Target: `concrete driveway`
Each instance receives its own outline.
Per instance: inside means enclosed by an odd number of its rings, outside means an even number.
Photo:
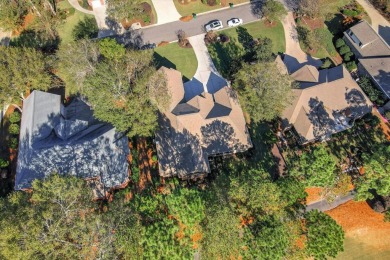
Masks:
[[[140,30],[143,36],[144,42],[156,43],[157,44],[163,41],[169,41],[167,42],[178,40],[175,32],[181,29],[185,31],[188,37],[189,37],[205,33],[204,32],[204,25],[210,21],[216,19],[218,19],[222,21],[225,28],[227,27],[227,20],[235,17],[242,18],[244,23],[252,22],[258,20],[259,16],[256,13],[256,9],[254,5],[249,3],[243,5],[232,8],[220,10],[215,12],[198,15],[198,17],[188,22],[177,21],[156,26],[152,26],[146,27]]]
[[[356,192],[352,191],[351,192],[350,192],[346,196],[338,197],[332,202],[330,203],[325,200],[322,200],[318,202],[316,202],[306,206],[306,211],[308,211],[316,209],[323,212],[323,211],[327,211],[332,209],[351,200],[355,197]]]
[[[286,50],[285,54],[284,61],[290,73],[292,73],[304,65],[308,64],[317,67],[321,66],[322,62],[318,59],[314,58],[302,51],[299,43],[297,30],[296,29],[296,25],[293,14],[290,10],[282,22],[283,28],[284,28],[286,44]]]
[[[177,11],[175,6],[173,2],[173,0],[152,0],[153,5],[155,10],[157,14],[157,24],[159,25],[172,22],[177,21],[179,20],[181,16]]]

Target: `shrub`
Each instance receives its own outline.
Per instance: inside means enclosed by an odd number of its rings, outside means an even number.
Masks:
[[[344,9],[342,12],[343,14],[350,17],[354,17],[360,14],[357,12],[358,11],[348,9]]]
[[[365,76],[361,78],[358,83],[362,90],[364,91],[371,101],[379,105],[382,105],[384,102],[382,95],[382,92],[379,90],[374,86],[373,87],[371,80],[367,77]]]
[[[221,34],[220,37],[220,41],[223,43],[227,43],[231,40],[230,39],[227,35]]]
[[[217,0],[207,0],[207,4],[210,6],[214,6],[217,5]]]
[[[217,38],[217,36],[215,32],[211,30],[212,31],[207,32],[205,36],[205,40],[204,38],[206,45],[215,43]]]
[[[335,47],[338,48],[339,48],[346,45],[345,41],[341,38],[339,38],[335,43]]]
[[[8,167],[9,163],[10,162],[2,158],[0,158],[0,168],[4,168]]]
[[[20,131],[20,129],[19,125],[15,124],[11,124],[9,127],[9,129],[8,129],[10,134],[14,135],[18,135]]]
[[[96,38],[98,35],[98,28],[96,23],[95,18],[91,18],[87,17],[82,20],[80,20],[74,28],[72,32],[72,35],[75,40]]]
[[[18,145],[18,139],[16,137],[12,137],[11,139],[10,137],[9,144],[8,142],[10,148],[12,149],[16,149]]]
[[[344,46],[342,46],[339,50],[340,55],[343,55],[351,51],[349,47],[346,45]]]
[[[187,42],[188,42],[187,37],[185,31],[180,29],[176,33],[178,38],[178,42],[179,46],[183,47],[186,46]]]
[[[357,66],[355,61],[349,61],[351,62],[347,62],[346,65],[346,66],[349,71],[353,71],[357,69]]]
[[[345,54],[343,59],[345,60],[343,61],[350,61],[352,56],[355,55],[351,52],[349,52]]]
[[[20,122],[21,118],[19,113],[18,112],[14,112],[10,115],[9,119],[10,123],[16,123]]]
[[[152,157],[152,161],[155,162],[156,162],[158,158],[156,157],[158,156],[154,155]]]
[[[385,117],[389,120],[390,120],[390,111],[386,111],[385,113]]]
[[[326,58],[323,63],[321,67],[323,69],[329,68],[332,64],[332,61],[330,59]]]

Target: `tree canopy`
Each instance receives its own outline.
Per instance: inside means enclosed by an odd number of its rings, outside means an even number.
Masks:
[[[370,190],[374,190],[378,195],[387,196],[390,194],[390,153],[390,146],[385,143],[381,143],[383,144],[378,144],[372,149],[373,153],[363,153],[364,174],[360,176],[356,184],[357,195],[357,199],[360,200],[372,199],[374,196]]]
[[[42,53],[33,49],[29,48],[5,47],[0,45],[0,71],[3,73],[0,73],[0,104],[8,103],[19,103],[18,100],[23,99],[24,95],[31,89],[46,90],[49,88],[51,81],[51,77],[48,71],[47,65],[44,60]]]
[[[233,86],[239,93],[239,97],[240,103],[245,111],[249,113],[253,122],[257,122],[265,120],[271,120],[280,115],[291,99],[291,83],[288,75],[281,74],[274,63],[259,63],[251,65],[245,63],[235,76],[235,80]]]
[[[262,8],[262,12],[265,17],[271,22],[272,22],[277,19],[280,19],[287,14],[287,12],[283,4],[277,1],[273,0],[267,0]]]
[[[112,0],[108,2],[107,9],[107,14],[111,17],[119,21],[123,19],[131,19],[136,16],[143,11],[141,4],[144,0]]]
[[[293,158],[291,162],[292,164],[290,171],[290,175],[295,177],[304,182],[307,187],[311,186],[328,187],[332,186],[335,180],[337,168],[336,164],[336,160],[328,153],[326,149],[323,145],[318,145],[320,146],[313,147],[311,151],[304,151],[299,158]]]

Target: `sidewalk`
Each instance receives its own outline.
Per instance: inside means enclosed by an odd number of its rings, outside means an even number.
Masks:
[[[81,12],[86,14],[90,14],[93,15],[94,13],[93,11],[87,10],[81,7],[78,1],[79,0],[68,0],[68,1],[72,7],[73,7],[77,10]]]
[[[177,21],[181,18],[181,16],[177,11],[175,6],[173,2],[173,0],[152,0],[153,5],[155,10],[157,14],[157,20],[156,25],[158,25],[172,22]]]

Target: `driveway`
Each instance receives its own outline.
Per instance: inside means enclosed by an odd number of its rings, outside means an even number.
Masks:
[[[175,6],[173,2],[173,0],[152,0],[153,5],[155,10],[157,14],[157,23],[155,24],[159,25],[172,22],[177,21],[181,18],[181,16],[177,11]]]
[[[322,62],[318,59],[314,58],[302,51],[299,43],[297,30],[296,29],[296,25],[293,14],[290,10],[282,22],[283,28],[284,28],[286,44],[286,50],[284,60],[285,65],[288,69],[289,73],[292,73],[304,65],[308,64],[317,67],[321,66]]]
[[[77,10],[83,13],[87,14],[94,15],[94,12],[86,9],[82,8],[79,3],[78,0],[68,0],[68,1],[72,7],[73,7]]]
[[[106,12],[107,6],[105,5],[101,5],[99,6],[95,6],[94,9],[93,13],[95,16],[96,21],[99,29],[98,38],[100,38],[112,35],[123,34],[125,31],[122,25],[114,20],[110,19],[107,15]]]
[[[370,3],[366,0],[357,0],[358,3],[363,6],[363,7],[368,14],[371,19],[373,28],[390,46],[390,23],[373,7],[371,3]]]
[[[184,82],[185,93],[185,97],[188,101],[193,97],[200,94],[204,92],[210,93],[214,93],[223,87],[227,86],[227,82],[219,73],[215,67],[205,44],[204,39],[205,34],[202,34],[194,36],[188,38],[192,46],[196,56],[198,63],[197,71],[191,80],[185,83]]]
[[[216,19],[220,19],[223,23],[224,27],[227,27],[227,20],[228,20],[234,17],[242,18],[244,23],[255,21],[258,19],[258,15],[256,14],[252,4],[248,3],[248,4],[243,5],[210,13],[202,14],[198,15],[198,17],[188,22],[177,21],[156,26],[152,26],[146,27],[140,30],[143,36],[144,42],[156,43],[157,44],[163,41],[169,41],[167,42],[178,40],[175,32],[181,29],[185,31],[188,37],[189,37],[205,33],[204,32],[204,25],[210,21]]]
[[[308,211],[316,209],[323,212],[323,211],[327,211],[332,209],[353,199],[356,193],[357,192],[351,191],[348,195],[340,197],[337,197],[334,201],[330,203],[325,200],[322,200],[311,204],[306,206],[306,211]]]
[[[3,31],[0,27],[0,45],[8,46],[9,44],[9,43],[11,36],[12,33],[9,31]]]

